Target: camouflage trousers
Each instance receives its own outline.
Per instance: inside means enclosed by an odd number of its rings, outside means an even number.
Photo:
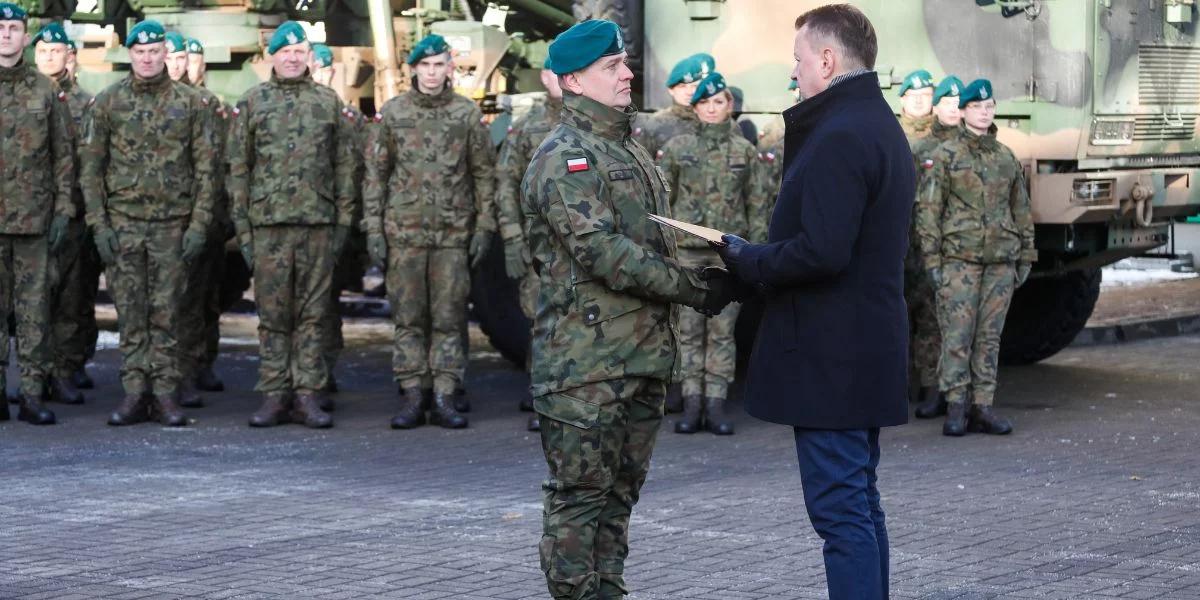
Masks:
[[[260,369],[259,381],[255,389],[260,392],[316,392],[325,388],[328,381],[328,371],[321,351],[327,314],[331,311],[330,296],[334,259],[332,248],[334,226],[269,226],[253,228],[253,245],[255,297],[259,315]]]
[[[340,311],[340,298],[343,291],[352,287],[356,278],[360,286],[364,271],[365,236],[355,229],[341,255],[336,259],[330,295],[332,309],[326,313],[322,351],[328,369],[332,371],[344,347],[342,328],[343,324]]]
[[[466,355],[463,332],[466,321],[466,305],[470,284],[467,250],[456,248],[413,248],[389,247],[386,283],[394,326],[393,353],[393,377],[404,389],[421,386],[423,378],[432,376],[434,389],[436,393],[453,394],[465,375]]]
[[[730,304],[718,316],[709,318],[692,309],[682,308],[678,312],[679,350],[681,358],[681,392],[683,396],[703,396],[711,398],[727,398],[729,384],[734,378],[736,367],[736,346],[734,332],[740,305]],[[714,251],[706,249],[680,248],[678,258],[682,266],[696,268],[710,266],[724,266],[719,257]]]
[[[920,268],[910,268],[906,265],[904,294],[908,309],[910,326],[910,368],[921,387],[938,387],[938,365],[941,354],[941,338],[934,290],[927,274]]]
[[[63,379],[81,369],[94,354],[98,331],[95,315],[95,308],[98,286],[102,265],[91,234],[81,217],[70,222],[66,238],[51,262],[51,295],[52,375]]]
[[[937,310],[942,337],[941,362],[939,372],[939,387],[949,402],[968,402],[989,407],[993,402],[996,388],[999,347],[1007,311],[1016,285],[1016,269],[1013,263],[979,264],[947,259],[942,264],[942,284],[938,290]]]
[[[538,275],[531,266],[519,282],[519,303],[523,314],[531,320],[535,317],[537,300],[540,290],[540,281]]]
[[[183,301],[181,305],[179,319],[180,357],[180,370],[184,377],[193,378],[202,369],[213,365],[219,352],[221,303],[221,287],[225,270],[225,246],[218,233],[211,232],[205,251],[188,269]]]
[[[135,219],[113,214],[110,219],[120,245],[115,264],[108,269],[107,279],[117,312],[122,360],[121,379],[125,394],[141,394],[149,391],[157,395],[173,394],[179,389],[180,377],[178,354],[178,315],[186,278],[186,266],[182,258],[182,240],[186,224],[185,220],[151,221]]]
[[[10,355],[9,318],[15,316],[17,347],[20,377],[20,393],[35,398],[42,396],[51,360],[49,345],[49,278],[51,258],[46,235],[0,235],[0,324],[0,374],[6,373]]]
[[[601,382],[535,398],[533,407],[541,416],[541,441],[550,476],[542,485],[544,502],[543,533],[539,546],[540,561],[551,594],[554,599],[621,599],[627,592],[622,572],[628,553],[628,533],[631,513],[645,481],[662,416],[666,384],[658,379],[628,378]]]

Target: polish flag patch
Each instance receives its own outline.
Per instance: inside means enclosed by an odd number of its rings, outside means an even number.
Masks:
[[[932,169],[934,165],[934,161],[931,159],[925,159],[922,164],[923,168],[928,169]]]
[[[585,171],[589,170],[590,166],[586,157],[581,157],[579,158],[571,158],[566,161],[567,171],[570,173]]]

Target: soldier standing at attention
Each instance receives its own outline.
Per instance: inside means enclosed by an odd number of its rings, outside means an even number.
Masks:
[[[398,429],[414,428],[425,423],[421,378],[431,374],[435,388],[430,421],[447,428],[467,427],[467,420],[456,408],[453,397],[465,374],[466,359],[462,333],[466,320],[466,301],[470,286],[470,269],[481,263],[496,227],[492,204],[495,180],[493,148],[479,108],[470,100],[454,92],[449,76],[453,68],[449,44],[436,33],[419,41],[407,59],[415,74],[412,89],[386,102],[375,118],[366,151],[365,220],[371,261],[386,269],[386,284],[394,322],[393,372],[402,392],[399,410],[390,425]]]
[[[165,66],[165,31],[159,22],[147,19],[132,27],[125,42],[131,58],[132,74],[100,92],[85,117],[81,150],[81,180],[89,225],[93,230],[98,252],[108,268],[108,279],[118,313],[122,358],[121,377],[126,396],[109,419],[109,425],[126,425],[143,421],[147,415],[143,394],[153,394],[153,407],[164,426],[184,426],[188,422],[178,402],[181,381],[178,339],[178,315],[188,268],[203,254],[211,222],[217,157],[211,109],[194,90],[169,78]]]
[[[916,204],[914,203],[909,249],[905,261],[905,297],[908,308],[911,332],[910,351],[912,370],[919,383],[918,402],[914,415],[919,418],[932,418],[945,414],[946,404],[938,388],[938,365],[941,354],[941,337],[938,323],[935,292],[922,263],[919,237],[916,226]],[[943,79],[934,91],[933,102],[933,113],[935,117],[928,136],[916,141],[912,146],[915,163],[919,172],[932,153],[941,143],[958,134],[961,117],[958,103],[964,84],[957,77],[950,75]]]
[[[55,424],[56,416],[41,403],[53,357],[50,352],[50,278],[52,254],[63,246],[76,210],[71,196],[75,175],[72,122],[66,93],[57,89],[52,81],[22,59],[29,40],[26,11],[14,4],[0,3],[0,169],[5,175],[0,184],[0,292],[0,421],[8,418],[6,375],[10,350],[8,319],[15,316],[20,378],[19,419],[35,425]]]
[[[249,418],[252,427],[268,427],[292,421],[314,428],[331,427],[333,418],[321,407],[320,393],[327,386],[328,372],[321,349],[329,305],[334,261],[346,243],[352,227],[354,195],[353,123],[344,115],[342,103],[333,90],[315,83],[309,75],[309,47],[303,27],[289,20],[274,31],[267,50],[273,64],[270,80],[248,90],[237,103],[229,139],[230,193],[239,243],[248,264],[252,264],[259,317],[260,375],[256,390],[264,394],[263,406]]]
[[[1036,256],[1031,210],[1022,167],[1010,150],[996,139],[994,121],[996,105],[989,80],[979,79],[966,86],[958,102],[963,111],[963,127],[925,159],[918,188],[917,229],[924,264],[937,292],[937,305],[942,342],[939,384],[949,406],[942,433],[959,437],[968,431],[1005,435],[1013,430],[1008,420],[992,412],[1000,338],[1012,293],[1028,276]]]
[[[911,145],[917,140],[922,138],[929,134],[933,119],[931,112],[934,87],[932,76],[925,69],[919,69],[910,73],[904,78],[899,91],[901,107],[900,122],[903,130]]]
[[[711,72],[715,71],[715,60],[709,54],[699,53],[679,61],[670,72],[666,83],[672,100],[672,106],[639,119],[633,132],[652,157],[657,157],[657,152],[672,138],[687,133],[695,133],[700,125],[691,103],[691,99],[700,81]]]
[[[673,218],[762,241],[767,239],[765,174],[754,147],[743,136],[732,116],[733,99],[721,74],[713,72],[701,81],[691,100],[701,125],[698,134],[686,134],[669,141],[661,152],[659,162],[667,176]],[[679,347],[682,363],[683,416],[675,423],[675,432],[689,434],[704,429],[718,435],[732,435],[734,427],[724,414],[724,405],[735,370],[736,350],[734,331],[738,310],[732,305],[711,319],[694,311],[681,311],[679,318]],[[704,240],[687,235],[679,240],[679,263],[687,268],[721,267],[721,259]]]
[[[532,321],[534,317],[539,288],[537,274],[533,270],[524,218],[520,204],[520,185],[534,152],[546,137],[559,123],[562,110],[562,90],[547,58],[540,73],[541,82],[547,91],[546,101],[534,107],[513,127],[502,147],[497,166],[497,208],[500,232],[504,240],[506,271],[509,277],[520,282],[519,295],[522,312]],[[527,429],[534,432],[540,429],[540,419],[535,412],[527,421]],[[519,409],[532,412],[532,396],[524,396]]]
[[[220,284],[224,269],[224,244],[229,226],[228,210],[224,190],[225,163],[223,159],[227,125],[224,105],[218,96],[191,79],[189,72],[192,54],[187,40],[178,32],[168,32],[165,37],[168,75],[172,80],[191,86],[208,110],[214,127],[216,161],[213,174],[214,203],[213,214],[204,252],[188,266],[183,297],[179,312],[180,368],[183,384],[179,403],[186,408],[203,407],[203,400],[195,391],[222,391],[224,386],[211,370],[219,348]]]
[[[581,22],[558,36],[549,49],[551,66],[564,90],[563,119],[536,151],[521,185],[522,205],[529,227],[529,241],[541,284],[534,323],[531,384],[535,409],[541,416],[541,440],[549,472],[544,488],[543,535],[538,549],[551,596],[557,599],[620,599],[627,591],[623,576],[631,511],[645,480],[663,410],[663,398],[676,361],[677,349],[671,303],[687,304],[717,315],[731,300],[734,292],[728,273],[717,268],[705,272],[711,279],[677,263],[674,234],[646,218],[648,213],[667,213],[670,199],[664,176],[630,134],[635,111],[630,96],[631,73],[619,27],[606,19]]]
[[[61,246],[54,254],[51,273],[50,326],[52,365],[49,380],[50,400],[70,404],[81,404],[85,398],[76,385],[76,375],[81,372],[95,344],[96,326],[94,310],[100,267],[91,236],[85,224],[82,193],[78,184],[78,160],[74,160],[76,178],[72,183],[72,216]],[[35,60],[39,72],[55,81],[64,93],[75,131],[81,128],[83,116],[92,96],[81,89],[67,69],[67,60],[71,53],[70,42],[61,23],[51,22],[38,32],[34,42]]]

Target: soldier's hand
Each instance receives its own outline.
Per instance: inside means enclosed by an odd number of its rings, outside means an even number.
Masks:
[[[709,287],[702,306],[697,308],[698,311],[710,317],[719,315],[722,310],[730,303],[736,300],[739,294],[740,283],[730,272],[723,268],[710,266],[702,269],[699,277],[706,282]]]
[[[726,234],[722,236],[723,245],[711,244],[720,256],[728,270],[735,273],[737,272],[737,264],[741,256],[742,251],[750,242],[734,234]]]
[[[381,234],[373,234],[368,236],[367,244],[367,248],[371,263],[382,271],[386,271],[388,250],[385,237]]]
[[[507,276],[513,280],[519,280],[527,273],[528,257],[528,250],[522,238],[518,236],[505,241],[504,247],[505,257],[505,268]]]
[[[1027,280],[1032,268],[1032,264],[1027,262],[1019,262],[1017,265],[1017,277],[1016,286],[1019,287]]]
[[[333,252],[335,259],[340,256],[345,248],[350,236],[350,227],[345,225],[337,225],[334,230],[333,237]]]
[[[240,245],[240,249],[243,257],[249,269],[253,270],[254,262],[253,246],[251,242],[247,242]]]
[[[108,266],[114,265],[116,257],[119,252],[119,241],[114,231],[110,228],[104,227],[94,231],[93,238],[99,255],[103,263]]]
[[[190,228],[184,234],[182,245],[182,257],[185,262],[192,263],[202,255],[205,249],[207,242],[207,235],[202,231],[196,231]]]
[[[56,215],[50,225],[47,235],[47,239],[50,251],[55,254],[61,248],[64,241],[66,240],[69,223],[69,219],[62,215]]]
[[[492,231],[481,230],[474,233],[470,241],[469,249],[470,263],[471,269],[476,269],[481,265],[491,245]]]

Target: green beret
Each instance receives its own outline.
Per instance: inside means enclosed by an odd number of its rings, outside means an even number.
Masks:
[[[443,36],[436,34],[430,34],[418,42],[411,51],[407,60],[407,64],[414,65],[422,59],[435,56],[449,52],[451,49]]]
[[[899,91],[899,95],[902,96],[909,90],[917,90],[934,87],[934,83],[931,74],[927,71],[923,69],[919,69],[908,74],[904,79]]]
[[[715,95],[728,88],[723,76],[720,73],[714,72],[708,75],[700,82],[691,98],[691,104],[694,105],[705,99]]]
[[[63,26],[60,22],[50,22],[41,29],[33,39],[32,46],[38,43],[55,44],[71,44]]]
[[[203,45],[197,38],[188,38],[186,41],[186,49],[189,54],[204,54],[204,49]]]
[[[269,55],[273,55],[283,47],[302,43],[306,41],[307,37],[303,28],[299,23],[289,20],[280,25],[275,31],[270,40],[267,51]]]
[[[933,98],[933,103],[938,104],[941,99],[945,97],[959,97],[965,86],[961,80],[953,75],[948,75],[936,87]]]
[[[701,55],[692,55],[678,62],[669,73],[666,85],[669,88],[681,84],[688,84],[702,80],[711,70]]]
[[[584,69],[602,57],[616,55],[625,51],[625,44],[620,28],[614,22],[601,19],[592,19],[576,24],[558,36],[549,46],[549,57],[554,74],[563,75]]]
[[[969,102],[987,100],[993,98],[993,90],[991,82],[986,79],[976,79],[966,86],[959,98],[959,107],[963,109]]]
[[[143,44],[149,44],[161,42],[165,40],[166,33],[162,24],[154,20],[145,20],[138,23],[132,28],[129,31],[125,41],[125,46],[131,49],[134,45]]]
[[[173,31],[165,33],[165,38],[167,53],[173,53],[186,52],[186,44],[185,39],[180,33]]]
[[[0,21],[5,21],[18,20],[23,22],[27,22],[27,13],[21,6],[7,2],[0,2]]]
[[[321,43],[314,43],[311,47],[315,61],[322,67],[329,67],[332,65],[334,57],[331,48],[325,44]]]

